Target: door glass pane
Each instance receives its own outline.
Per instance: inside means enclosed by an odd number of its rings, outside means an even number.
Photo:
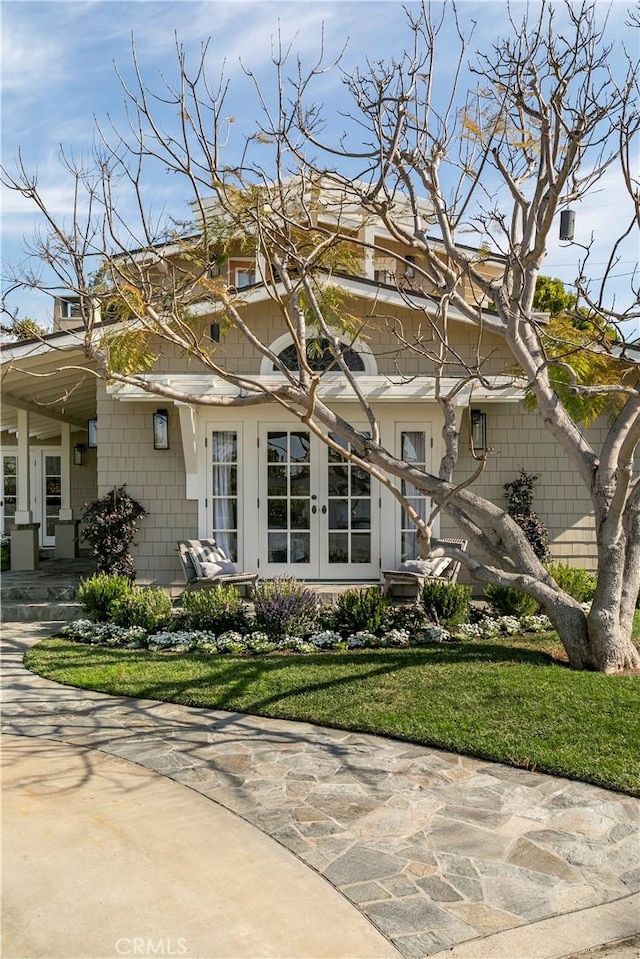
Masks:
[[[295,430],[291,431],[268,431],[267,438],[267,560],[271,564],[311,563],[311,552],[310,520],[311,516],[311,437],[309,431]]]
[[[299,432],[292,432],[290,435],[290,458],[292,462],[302,463],[306,463],[310,462],[310,434],[304,430]]]
[[[291,529],[300,530],[310,530],[310,504],[308,499],[292,499],[290,503],[290,525]]]
[[[365,471],[354,465],[337,451],[329,449],[328,484],[328,562],[332,564],[355,563],[369,563],[371,559],[371,549],[370,536],[372,509],[370,476]],[[347,452],[348,445],[332,433],[331,437]]]
[[[426,433],[422,431],[402,431],[401,436],[401,457],[407,462],[423,470],[426,468]],[[401,510],[401,561],[417,558],[418,554],[415,522],[411,520],[406,510]],[[417,488],[403,480],[401,484],[401,492],[406,497],[409,504],[421,519],[426,519],[427,514],[428,500]]]
[[[213,431],[211,436],[212,500],[212,516],[213,536],[216,541],[226,552],[232,561],[237,561],[238,503],[238,436],[236,431]]]
[[[61,457],[57,455],[45,455],[44,462],[45,526],[44,535],[48,538],[55,536],[55,524],[59,516],[61,504]]]
[[[286,462],[288,457],[287,442],[287,432],[269,432],[268,437],[268,441],[267,458],[269,463],[279,463]]]
[[[3,508],[3,521],[4,525],[3,532],[7,531],[9,525],[14,523],[15,515],[17,504],[17,456],[8,454],[3,456],[3,488],[2,492]]]

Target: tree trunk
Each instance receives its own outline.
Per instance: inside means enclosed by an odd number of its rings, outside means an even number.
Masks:
[[[629,634],[625,634],[619,621],[610,608],[603,609],[594,603],[590,612],[586,613],[579,605],[568,604],[559,599],[557,604],[549,604],[546,610],[568,655],[571,668],[613,673],[634,669],[640,669],[640,655]]]
[[[581,670],[593,670],[597,668],[591,654],[588,628],[586,614],[579,604],[567,603],[559,597],[557,603],[548,604],[545,609],[568,655],[571,668]]]
[[[623,629],[620,622],[620,615],[614,616],[610,608],[603,609],[594,604],[587,618],[589,644],[594,664],[592,668],[608,673],[615,673],[632,669],[640,669],[640,655],[631,638],[630,632]]]

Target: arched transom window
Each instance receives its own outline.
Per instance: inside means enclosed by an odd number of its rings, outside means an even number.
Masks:
[[[341,369],[336,356],[341,356],[350,371],[374,376],[377,372],[375,360],[368,345],[358,341],[352,344],[344,342],[337,337],[338,347],[327,337],[318,335],[308,338],[306,347],[307,357],[310,367],[317,372],[333,372],[340,373]],[[270,348],[286,368],[293,371],[298,369],[299,365],[298,353],[290,335],[285,334],[272,343]],[[277,371],[273,363],[266,359],[262,362],[261,373],[268,374]]]

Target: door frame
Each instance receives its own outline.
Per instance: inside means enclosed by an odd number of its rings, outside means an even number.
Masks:
[[[258,547],[259,569],[262,576],[271,577],[290,573],[304,579],[337,581],[378,579],[381,567],[380,546],[380,495],[375,481],[371,479],[370,539],[371,543],[371,558],[369,563],[330,563],[328,555],[329,529],[329,497],[328,493],[329,447],[309,429],[302,424],[289,422],[260,422],[258,432]],[[267,456],[269,432],[307,433],[310,439],[309,540],[310,563],[287,562],[278,563],[268,562],[268,485]]]

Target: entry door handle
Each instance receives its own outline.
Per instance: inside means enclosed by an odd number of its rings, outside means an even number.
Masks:
[[[317,512],[317,506],[314,504],[311,509],[312,514],[314,514],[314,516]]]
[[[327,513],[327,506],[325,505],[323,505],[321,509],[321,512],[323,515]]]

